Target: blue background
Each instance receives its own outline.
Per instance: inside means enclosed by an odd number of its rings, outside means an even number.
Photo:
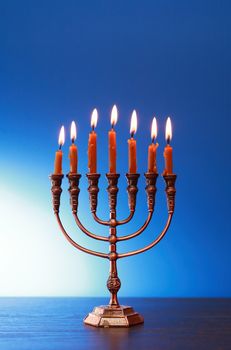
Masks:
[[[1,295],[107,295],[105,284],[108,273],[108,262],[76,251],[62,237],[52,213],[48,174],[52,172],[59,128],[63,123],[67,131],[67,139],[64,149],[64,170],[68,173],[68,132],[71,121],[75,120],[78,128],[79,172],[87,173],[87,140],[90,129],[90,113],[95,106],[99,111],[98,134],[98,170],[103,174],[108,171],[107,135],[110,125],[110,111],[113,104],[118,104],[119,118],[116,128],[118,144],[118,170],[121,174],[118,213],[121,218],[128,214],[124,175],[127,171],[127,144],[131,112],[136,107],[138,115],[138,131],[136,135],[138,150],[138,169],[141,174],[147,169],[147,149],[150,142],[150,126],[153,115],[157,115],[159,132],[158,166],[160,174],[163,169],[164,128],[166,117],[171,114],[173,125],[174,169],[178,175],[176,210],[172,225],[165,239],[155,248],[147,253],[119,261],[119,272],[122,282],[120,295],[137,296],[231,296],[230,263],[230,161],[230,53],[230,3],[224,1],[0,1],[0,132],[1,196],[0,265]],[[120,252],[141,247],[150,242],[162,228],[167,216],[163,180],[159,177],[156,214],[152,223],[142,236],[118,246]],[[62,217],[65,225],[75,239],[89,247],[107,252],[107,243],[93,242],[76,229],[71,216],[65,180],[62,204]],[[94,223],[90,217],[86,180],[84,176],[81,181],[80,218],[94,232],[107,235],[107,231]],[[118,233],[126,234],[138,229],[147,216],[144,178],[140,182],[136,217],[133,222]],[[107,219],[108,213],[106,183],[103,175],[100,180],[99,215]]]

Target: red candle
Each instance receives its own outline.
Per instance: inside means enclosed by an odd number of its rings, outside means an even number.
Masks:
[[[77,147],[74,142],[75,142],[76,136],[77,136],[76,125],[74,121],[72,121],[71,126],[71,139],[72,143],[70,147],[69,148],[70,169],[70,173],[77,173],[78,153],[77,148]]]
[[[167,118],[165,135],[167,143],[167,144],[164,150],[165,166],[164,175],[172,174],[173,172],[173,162],[172,158],[173,150],[171,146],[170,147],[170,143],[172,136],[172,130],[171,121],[170,117]]]
[[[95,128],[97,124],[98,117],[98,113],[96,108],[95,108],[92,113],[91,122],[92,131],[89,133],[88,148],[88,163],[89,173],[97,173],[97,135],[95,131]]]
[[[109,150],[109,173],[116,173],[116,133],[114,129],[114,127],[117,121],[118,117],[118,111],[116,105],[114,105],[111,112],[111,125],[112,127],[108,134]]]
[[[155,143],[155,140],[157,136],[157,124],[156,119],[154,116],[152,123],[151,133],[152,143],[153,144],[149,145],[148,152],[148,172],[155,173],[155,174],[157,173],[156,154],[158,146],[159,146],[158,143]]]
[[[132,114],[131,121],[130,131],[131,137],[132,138],[128,139],[128,147],[129,169],[129,173],[135,173],[137,172],[137,168],[136,149],[136,141],[134,138],[134,134],[136,133],[137,129],[137,115],[135,109]]]
[[[55,157],[54,170],[54,174],[59,175],[63,174],[62,173],[62,156],[63,154],[61,148],[63,145],[65,141],[65,133],[64,126],[62,126],[60,130],[59,137],[59,148],[56,152]]]

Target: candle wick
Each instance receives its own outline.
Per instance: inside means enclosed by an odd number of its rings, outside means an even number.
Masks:
[[[167,137],[167,145],[170,145],[170,137]]]
[[[59,150],[61,150],[62,145],[60,143],[59,147]]]
[[[130,134],[132,139],[134,138],[134,132],[130,132],[132,133]]]
[[[95,126],[93,124],[92,126],[92,131],[96,130],[95,129]]]
[[[72,144],[74,144],[74,138],[72,138]]]
[[[155,139],[155,137],[152,138],[152,142],[154,145]]]
[[[114,123],[112,123],[111,126],[112,130],[114,130]]]

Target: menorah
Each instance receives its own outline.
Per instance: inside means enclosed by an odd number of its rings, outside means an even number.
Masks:
[[[148,214],[145,223],[135,232],[131,234],[119,237],[117,235],[117,226],[125,225],[133,218],[136,208],[136,198],[138,190],[137,183],[140,175],[136,173],[132,173],[126,174],[128,186],[127,185],[128,203],[130,212],[127,218],[121,220],[117,220],[117,214],[116,210],[117,206],[118,182],[120,174],[114,174],[110,173],[106,174],[108,185],[107,189],[109,198],[110,217],[107,222],[98,217],[97,212],[98,193],[99,191],[98,182],[101,174],[96,173],[88,173],[87,176],[89,185],[88,189],[89,195],[91,212],[95,221],[101,225],[109,226],[109,237],[94,234],[87,229],[81,222],[78,215],[78,199],[80,190],[79,183],[81,175],[77,173],[69,173],[67,176],[70,185],[69,189],[72,212],[76,223],[80,230],[88,236],[94,239],[102,241],[109,242],[109,252],[108,254],[91,250],[80,245],[73,240],[66,231],[62,223],[59,215],[60,199],[62,191],[61,187],[63,176],[62,174],[55,174],[51,175],[53,203],[53,209],[60,228],[67,240],[76,248],[86,253],[106,259],[110,260],[110,268],[109,277],[107,281],[107,287],[111,295],[109,304],[105,306],[97,306],[84,320],[85,324],[97,327],[127,327],[143,323],[144,319],[140,314],[134,311],[132,307],[120,305],[118,299],[117,294],[121,286],[117,270],[117,260],[145,252],[158,244],[165,235],[170,225],[174,211],[175,201],[175,186],[176,174],[163,174],[166,185],[165,189],[167,198],[168,216],[166,224],[161,233],[148,245],[140,249],[124,253],[117,253],[117,242],[125,241],[138,236],[147,228],[152,218],[154,212],[156,191],[156,181],[159,174],[148,172],[145,173]]]

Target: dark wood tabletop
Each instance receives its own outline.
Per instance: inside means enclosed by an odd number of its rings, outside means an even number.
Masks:
[[[148,298],[135,298],[119,299],[123,305],[131,305],[144,316],[145,324],[129,328],[96,328],[84,325],[82,321],[88,312],[92,310],[94,306],[107,303],[107,299],[99,298],[0,298],[0,350],[72,350],[99,349],[120,350],[125,349],[188,350],[192,349],[203,350],[231,350],[231,299],[170,299]]]

